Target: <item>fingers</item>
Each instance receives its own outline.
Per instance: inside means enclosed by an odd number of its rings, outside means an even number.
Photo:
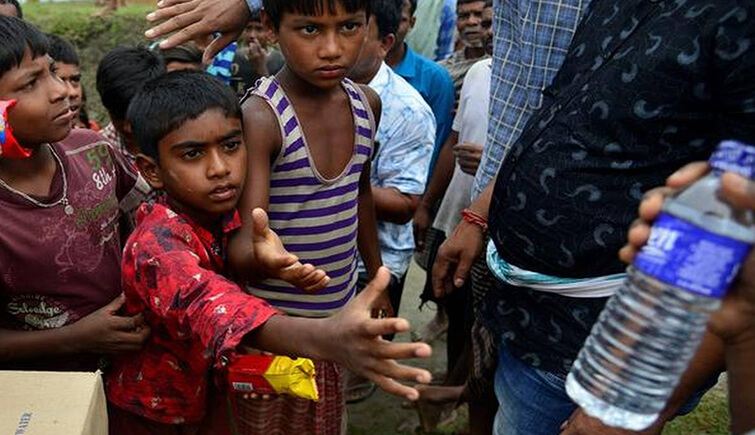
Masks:
[[[413,227],[413,232],[415,243],[416,250],[421,253],[424,249],[426,229],[424,226],[414,224]]]
[[[133,332],[119,332],[117,339],[117,350],[123,352],[140,350],[152,331],[148,328],[142,328],[141,330]]]
[[[650,234],[651,228],[650,222],[642,219],[636,219],[631,225],[627,237],[628,241],[626,245],[619,250],[619,258],[624,262],[628,264],[632,263],[636,255],[647,242]]]
[[[267,214],[263,209],[259,208],[255,208],[252,212],[253,232],[253,236],[258,237],[264,237],[270,229],[269,224],[269,220]]]
[[[367,377],[373,381],[376,385],[387,393],[413,401],[419,400],[419,392],[414,388],[403,385],[389,378],[383,376],[372,374],[368,374]]]
[[[375,303],[386,290],[390,280],[390,273],[386,267],[380,267],[377,272],[376,276],[372,280],[355,300],[358,308],[363,309],[370,310],[374,307],[376,308]]]
[[[364,374],[376,383],[383,390],[391,394],[407,398],[411,400],[415,400],[419,398],[419,394],[416,389],[401,384],[396,380],[401,380],[426,384],[432,380],[431,374],[426,370],[399,364],[394,361],[385,361],[376,368]]]
[[[755,210],[755,183],[738,174],[732,173],[724,173],[721,178],[721,192],[723,196],[729,203],[735,207],[743,209]]]
[[[212,60],[220,51],[231,43],[237,40],[241,33],[241,31],[235,31],[233,32],[229,32],[223,33],[218,37],[213,40],[206,48],[203,55],[203,64],[209,64]]]
[[[130,332],[136,330],[140,327],[144,325],[143,317],[142,314],[138,314],[138,315],[130,317],[126,316],[112,316],[109,321],[110,321],[110,327],[115,330]]]
[[[157,3],[157,7],[160,9],[167,8],[178,4],[189,3],[193,3],[193,0],[161,0]]]
[[[101,309],[109,313],[114,313],[118,311],[122,308],[125,303],[125,295],[122,293],[114,299],[108,304]]]
[[[373,357],[383,360],[397,360],[419,358],[429,358],[432,354],[432,349],[428,344],[419,342],[417,343],[406,343],[392,342],[384,340],[378,340],[372,346],[370,351]]]
[[[408,331],[410,328],[409,322],[402,318],[385,318],[381,319],[372,319],[366,322],[363,326],[363,334],[371,338],[385,335],[396,334]]]
[[[322,289],[330,282],[330,278],[327,276],[326,272],[320,269],[316,269],[314,265],[295,263],[294,265],[284,269],[282,275],[283,279],[297,286],[306,292],[315,292]]]
[[[472,265],[476,258],[472,257],[471,258],[463,252],[457,265],[454,275],[453,283],[456,288],[461,288],[465,283],[469,275]]]
[[[482,152],[483,147],[473,143],[466,142],[461,143],[457,143],[454,147],[454,151],[461,152],[469,153],[473,154]]]
[[[469,175],[476,175],[476,173],[478,166],[478,162],[476,161],[470,161],[466,159],[462,160],[459,160],[459,165],[461,170],[465,173]]]
[[[646,192],[642,201],[639,207],[639,217],[645,221],[650,222],[654,220],[662,210],[664,200],[669,196],[673,195],[676,191],[676,189],[665,187],[661,187],[650,190]]]
[[[163,9],[160,9],[148,15],[146,20],[153,21],[165,21],[149,29],[145,32],[145,36],[150,39],[153,39],[176,32],[165,41],[161,42],[160,48],[167,49],[211,33],[211,31],[201,24],[201,15],[193,11],[193,7],[190,4],[186,3]]]
[[[696,162],[686,165],[667,178],[667,186],[678,189],[685,187],[705,175],[709,169],[708,163],[703,161],[704,162]]]
[[[451,270],[454,264],[443,251],[443,245],[441,245],[435,262],[432,266],[432,286],[435,297],[440,298],[444,297],[448,293],[448,289],[450,286],[450,282]]]

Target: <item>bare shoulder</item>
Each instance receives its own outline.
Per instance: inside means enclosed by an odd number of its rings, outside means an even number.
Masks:
[[[382,103],[380,98],[378,94],[371,88],[367,85],[361,84],[357,84],[366,97],[372,111],[375,119],[376,125],[378,125],[381,117],[382,109]]]
[[[247,140],[247,146],[261,146],[270,147],[273,151],[281,148],[282,140],[278,118],[269,104],[260,97],[253,95],[244,101],[242,105],[242,118],[244,130],[244,135]]]

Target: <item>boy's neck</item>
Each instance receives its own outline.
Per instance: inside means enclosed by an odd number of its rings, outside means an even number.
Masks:
[[[28,158],[18,159],[0,158],[0,176],[5,182],[13,187],[15,181],[27,180],[38,177],[42,177],[46,169],[55,164],[54,158],[48,144],[40,144],[31,147],[32,153]]]
[[[167,205],[175,212],[185,215],[194,223],[213,234],[222,229],[223,216],[217,216],[208,214],[185,206],[167,194]]]
[[[317,87],[302,79],[284,66],[276,76],[279,83],[285,88],[286,92],[301,98],[305,98],[311,100],[329,100],[333,95],[341,92],[341,87],[338,85],[331,88],[325,89]]]

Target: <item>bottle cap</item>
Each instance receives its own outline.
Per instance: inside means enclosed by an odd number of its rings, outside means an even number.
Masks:
[[[752,180],[755,179],[755,147],[733,140],[727,140],[721,142],[709,159],[709,163],[715,172],[720,174],[725,171],[729,171],[739,174]]]

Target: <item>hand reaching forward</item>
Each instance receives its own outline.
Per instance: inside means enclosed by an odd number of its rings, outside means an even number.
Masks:
[[[152,39],[176,32],[160,44],[160,49],[167,49],[192,40],[203,39],[217,32],[221,34],[204,50],[203,63],[208,64],[225,46],[238,39],[250,18],[250,11],[244,0],[162,0],[157,3],[159,9],[147,15],[147,20],[151,22],[163,21],[162,23],[151,28],[145,33],[146,37]]]
[[[322,289],[328,285],[330,279],[323,270],[317,269],[312,264],[303,264],[299,262],[297,257],[286,250],[277,234],[270,229],[268,217],[264,210],[257,208],[252,211],[253,225],[253,233],[252,238],[255,258],[258,266],[265,276],[283,280],[307,292],[315,292]]]
[[[334,339],[326,341],[325,355],[331,355],[331,359],[343,365],[354,373],[370,379],[388,393],[414,400],[420,398],[417,389],[400,384],[398,379],[414,383],[430,383],[431,374],[426,370],[399,364],[395,360],[414,358],[428,358],[432,353],[430,346],[424,343],[395,343],[384,340],[382,336],[408,331],[411,325],[403,318],[372,319],[371,312],[378,307],[380,296],[385,293],[391,275],[385,267],[381,267],[375,277],[362,292],[343,309],[335,315],[325,320],[329,334]]]

